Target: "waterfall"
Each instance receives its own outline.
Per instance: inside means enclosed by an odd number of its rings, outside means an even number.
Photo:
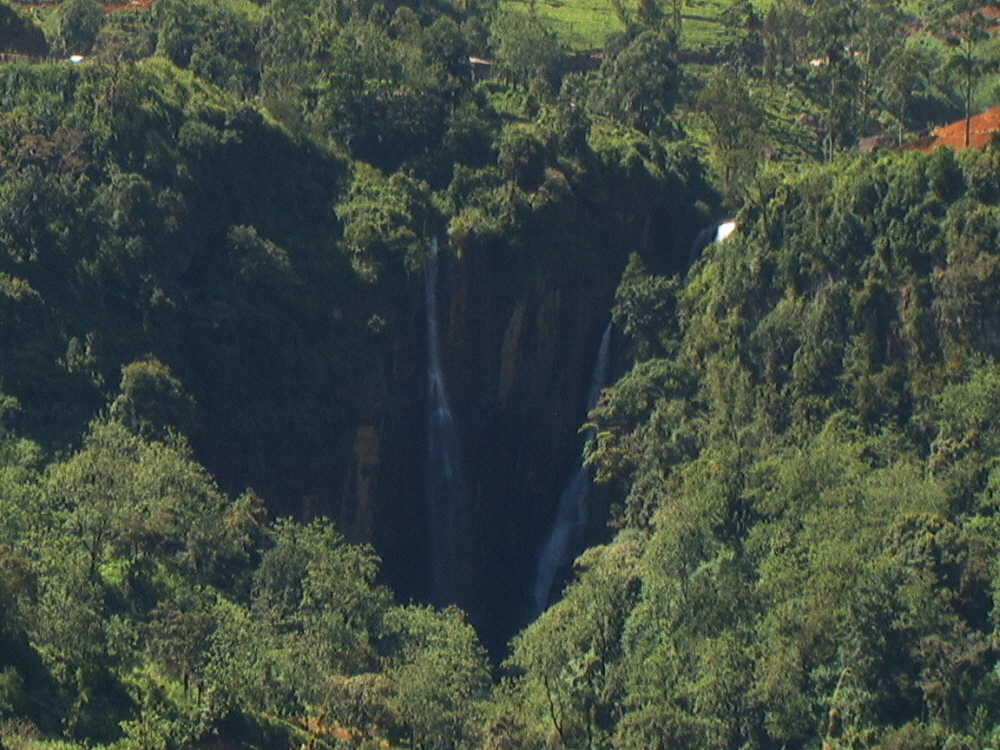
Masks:
[[[557,572],[560,568],[570,565],[582,543],[588,518],[588,498],[591,482],[591,470],[584,464],[582,454],[580,463],[575,469],[561,493],[553,526],[540,555],[534,589],[535,613],[540,614],[548,605]],[[607,376],[612,325],[610,321],[602,336],[587,395],[586,408],[588,413],[596,406]],[[589,426],[585,432],[585,444],[589,444],[595,437],[595,429]]]
[[[714,223],[700,230],[696,236],[689,253],[688,267],[693,266],[700,256],[703,250],[708,246],[714,243],[720,242],[732,234],[737,228],[736,222],[730,220]]]
[[[459,573],[462,563],[460,546],[465,535],[465,526],[459,445],[456,428],[448,397],[441,359],[437,292],[438,276],[438,243],[435,237],[428,254],[425,275],[428,361],[427,480],[427,514],[433,594],[438,603],[455,603],[459,594]]]

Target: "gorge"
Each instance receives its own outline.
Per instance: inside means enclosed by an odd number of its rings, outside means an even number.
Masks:
[[[449,400],[441,358],[438,318],[438,241],[435,237],[427,254],[425,273],[427,336],[427,482],[426,486],[427,522],[433,600],[443,605],[458,602],[462,590],[463,562],[467,557],[462,548],[468,543],[465,497],[462,479],[461,451]]]
[[[55,452],[69,450],[103,406],[120,395],[150,408],[158,428],[183,431],[194,454],[227,493],[256,492],[271,518],[331,518],[348,541],[370,543],[383,560],[381,578],[403,601],[458,602],[495,654],[534,616],[538,557],[549,536],[566,479],[579,465],[582,410],[619,280],[632,254],[658,273],[682,270],[690,243],[714,200],[692,166],[650,142],[586,142],[570,122],[528,134],[512,122],[509,137],[476,168],[454,163],[453,189],[377,170],[311,143],[297,141],[249,106],[207,99],[170,63],[159,59],[124,69],[135,96],[116,103],[116,140],[90,143],[93,178],[75,160],[83,135],[60,131],[42,149],[61,165],[45,186],[49,198],[9,231],[26,248],[3,271],[29,291],[8,294],[12,327],[4,344],[3,389],[18,401],[11,427]],[[117,91],[113,70],[26,66],[5,69],[26,87],[61,81],[60,108],[90,113],[96,85]],[[51,213],[61,206],[77,221],[53,235]],[[590,542],[607,533],[597,512],[584,533]],[[162,133],[159,152],[144,140],[147,132]],[[443,417],[429,430],[429,414]]]
[[[559,571],[570,565],[576,554],[581,551],[590,513],[588,501],[592,479],[591,472],[581,455],[579,464],[572,471],[560,495],[551,529],[538,558],[537,573],[533,589],[535,613],[540,614],[550,602]],[[602,387],[607,383],[610,354],[610,347],[613,325],[610,321],[602,335],[586,398],[584,416],[596,407]],[[596,427],[587,426],[583,432],[585,446],[596,438]]]

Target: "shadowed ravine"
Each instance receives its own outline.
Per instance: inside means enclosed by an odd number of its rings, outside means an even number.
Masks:
[[[460,546],[465,536],[466,523],[463,496],[459,442],[444,377],[441,357],[437,302],[438,244],[435,237],[428,253],[425,274],[426,293],[428,418],[427,423],[427,508],[429,556],[431,562],[432,592],[437,603],[454,603],[460,594],[459,575],[461,561]]]
[[[539,557],[537,573],[533,591],[536,614],[540,614],[549,603],[558,570],[569,565],[582,546],[589,515],[588,503],[592,478],[590,467],[585,464],[582,455],[580,462],[573,472],[561,493],[553,526]],[[586,408],[587,414],[596,406],[607,377],[612,327],[610,321],[603,332],[587,395]],[[595,438],[595,428],[589,425],[585,431],[585,445]]]

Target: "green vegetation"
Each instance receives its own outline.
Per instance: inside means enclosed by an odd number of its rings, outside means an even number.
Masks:
[[[593,50],[601,48],[607,35],[623,29],[621,21],[616,13],[612,0],[587,0],[583,3],[572,0],[544,0],[540,3],[512,2],[508,3],[511,9],[524,14],[534,12],[571,48],[579,50]]]
[[[602,49],[608,35],[624,30],[628,26],[629,6],[619,0],[507,0],[504,6],[522,13],[536,15],[559,36],[562,41],[574,50],[589,51]],[[693,2],[678,3],[664,3],[669,14],[678,13],[682,21],[681,45],[684,49],[699,50],[718,45],[719,39],[727,33],[725,27],[730,20],[732,4],[721,0],[704,0]],[[771,1],[756,4],[759,9],[766,10],[772,6]]]
[[[573,5],[295,0],[166,0],[114,10],[86,0],[34,8],[53,58],[17,59],[18,23],[0,28],[12,57],[0,63],[0,748],[150,750],[325,748],[675,750],[986,750],[1000,743],[1000,649],[997,607],[1000,482],[1000,149],[860,153],[867,135],[893,144],[994,103],[1000,53],[990,9],[959,1],[927,8],[876,0],[711,4],[612,2],[609,11]],[[468,536],[451,555],[465,565],[455,602],[428,603],[421,464],[426,384],[424,269],[432,242],[442,250],[441,326],[469,489]],[[616,377],[588,418],[598,435],[586,448],[612,522],[579,557],[560,598],[525,628],[522,600],[562,471],[575,454],[592,333],[610,312],[621,340]],[[739,230],[689,257],[698,229],[731,215]]]

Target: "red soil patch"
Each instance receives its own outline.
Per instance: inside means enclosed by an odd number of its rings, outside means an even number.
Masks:
[[[948,146],[957,150],[967,147],[982,149],[993,140],[995,134],[1000,133],[1000,106],[968,118],[968,141],[966,141],[966,120],[963,119],[936,129],[929,135],[901,146],[899,150],[917,149],[927,154],[940,146]]]

